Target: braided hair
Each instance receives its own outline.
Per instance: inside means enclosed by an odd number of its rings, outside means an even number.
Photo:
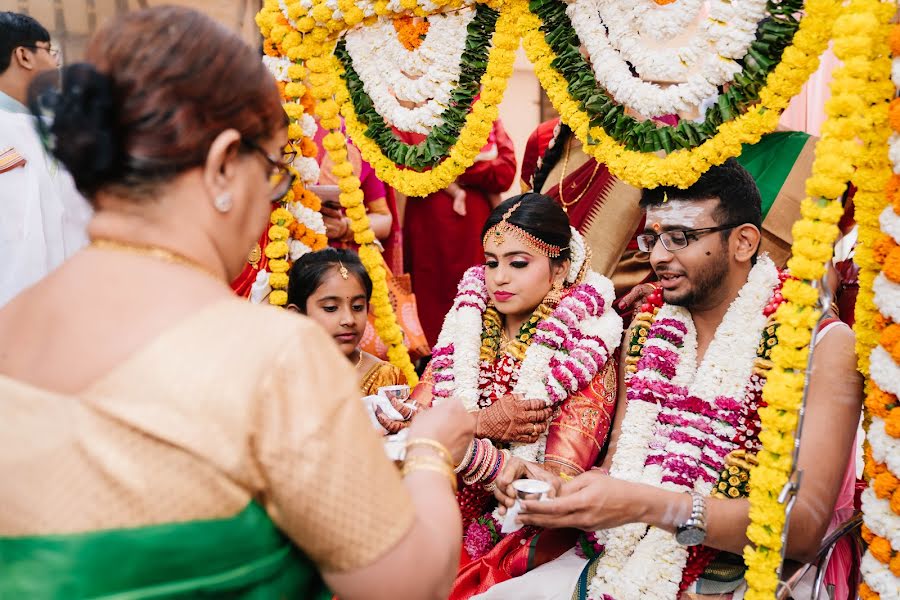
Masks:
[[[532,177],[532,190],[540,194],[547,178],[552,170],[559,161],[562,156],[566,144],[568,144],[572,131],[568,126],[560,122],[557,133],[551,140],[544,154],[539,161],[537,168]]]

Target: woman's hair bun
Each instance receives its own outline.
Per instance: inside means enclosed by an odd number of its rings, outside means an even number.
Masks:
[[[116,123],[116,108],[111,79],[87,63],[78,63],[63,68],[60,73],[50,72],[37,77],[29,89],[29,106],[37,121],[47,148],[70,172],[80,192],[89,197],[105,184],[116,178],[122,162],[121,140]]]

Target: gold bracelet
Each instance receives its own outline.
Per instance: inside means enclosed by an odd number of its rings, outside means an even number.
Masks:
[[[449,469],[445,463],[424,459],[414,459],[404,463],[402,470],[402,476],[404,477],[414,472],[424,470],[439,473],[447,477],[451,485],[453,492],[456,493],[457,489],[457,482],[455,474]]]
[[[452,469],[454,466],[454,462],[448,449],[441,443],[429,438],[414,438],[407,441],[406,446],[407,451],[411,448],[417,446],[422,446],[430,448],[436,451],[440,457],[444,459],[448,466]]]

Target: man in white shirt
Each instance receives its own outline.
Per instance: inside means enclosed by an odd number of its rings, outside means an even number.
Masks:
[[[35,119],[26,107],[28,86],[41,73],[58,68],[60,59],[59,50],[51,45],[49,32],[30,16],[10,12],[0,12],[0,258],[0,306],[4,305],[22,290],[32,285],[87,243],[86,225],[92,213],[89,205],[77,191],[69,174],[45,150],[35,127]]]

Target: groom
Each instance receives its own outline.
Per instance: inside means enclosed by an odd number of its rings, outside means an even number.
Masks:
[[[510,482],[523,476],[551,481],[558,492],[552,501],[524,502],[520,520],[526,524],[551,528],[574,527],[593,533],[589,543],[600,552],[587,563],[573,552],[514,581],[496,586],[482,598],[570,598],[576,585],[583,597],[629,600],[647,597],[676,600],[683,592],[727,594],[743,586],[743,552],[749,520],[746,479],[760,449],[758,409],[766,404],[761,397],[774,330],[768,317],[780,300],[781,276],[767,256],[757,254],[760,241],[760,195],[752,178],[734,159],[709,170],[689,189],[659,188],[642,192],[641,205],[646,211],[646,229],[638,239],[660,281],[663,303],[656,315],[645,313],[626,336],[619,367],[620,385],[611,443],[601,467],[564,482],[535,465],[513,461],[498,478],[497,496],[508,507],[516,498]],[[806,562],[815,556],[837,502],[848,502],[846,479],[852,479],[852,449],[861,406],[862,380],[856,371],[853,331],[842,324],[830,323],[820,329],[813,364],[798,468],[805,472],[791,520],[787,557]]]

